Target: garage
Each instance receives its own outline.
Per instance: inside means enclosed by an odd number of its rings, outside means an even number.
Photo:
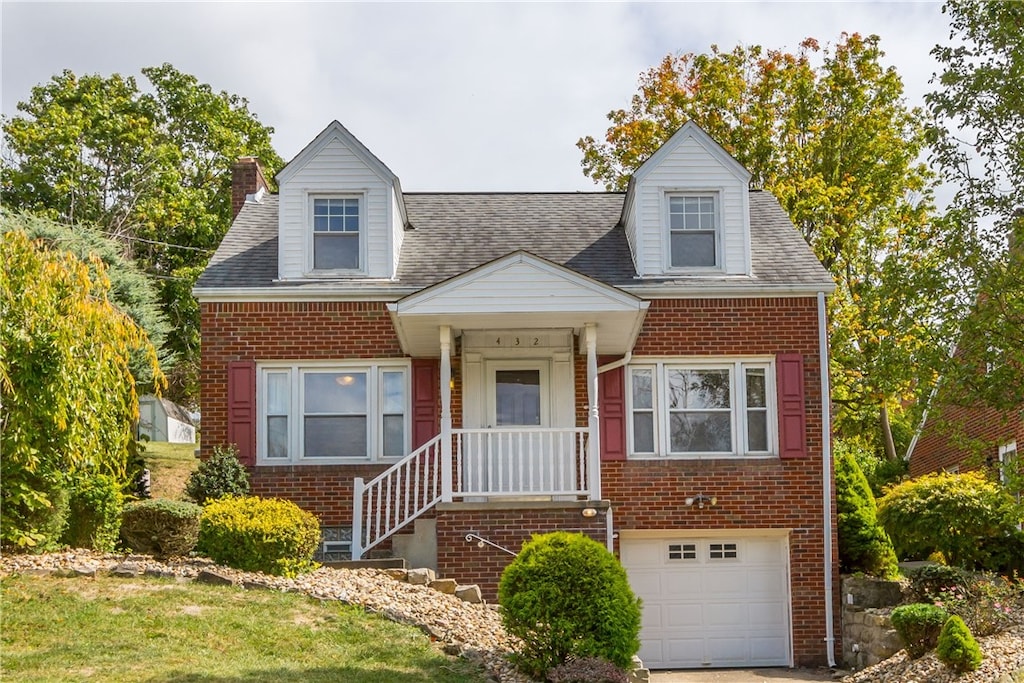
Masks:
[[[640,657],[648,668],[698,668],[752,666],[787,666],[791,664],[790,615],[787,538],[776,536],[720,536],[703,538],[682,536],[652,536],[642,532],[621,532],[620,557],[634,591],[643,601]]]

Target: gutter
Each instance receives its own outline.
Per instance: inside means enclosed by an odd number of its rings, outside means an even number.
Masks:
[[[824,579],[827,657],[829,667],[834,669],[836,665],[834,648],[835,644],[833,598],[832,537],[832,519],[831,496],[832,474],[830,399],[828,342],[827,338],[826,321],[825,292],[818,291],[818,300],[819,350],[822,403],[822,458],[824,557]]]

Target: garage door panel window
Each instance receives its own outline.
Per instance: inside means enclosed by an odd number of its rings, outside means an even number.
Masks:
[[[738,559],[738,547],[736,543],[711,543],[709,546],[709,559],[714,560]]]
[[[717,457],[767,456],[775,453],[774,394],[774,379],[770,360],[709,363],[663,361],[629,366],[630,453],[634,456]]]
[[[260,368],[260,385],[257,399],[259,415],[257,434],[259,446],[258,461],[267,464],[289,464],[364,461],[403,456],[408,450],[410,409],[409,374],[406,365],[369,365],[332,367],[316,365],[265,366]]]
[[[696,544],[691,544],[668,544],[668,559],[672,561],[689,560],[693,561],[697,559],[697,555]]]

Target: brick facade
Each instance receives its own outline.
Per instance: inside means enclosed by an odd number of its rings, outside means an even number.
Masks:
[[[653,300],[633,352],[633,356],[773,356],[779,353],[799,354],[803,358],[807,457],[789,460],[627,460],[602,463],[603,496],[612,505],[615,530],[656,530],[731,529],[741,530],[790,529],[790,566],[794,654],[797,666],[825,664],[824,557],[822,482],[828,474],[822,470],[823,427],[816,298],[774,298]],[[403,354],[385,306],[378,302],[293,302],[223,303],[203,302],[202,307],[203,342],[203,453],[226,441],[226,367],[232,361],[401,358]],[[470,530],[516,552],[532,533],[557,529],[580,530],[603,542],[605,537],[604,518],[583,519],[578,508],[523,509],[444,509],[437,511],[438,567],[442,574],[477,583],[494,600],[498,577],[510,558],[499,550],[467,543],[464,535]],[[378,465],[256,467],[252,474],[255,493],[287,497],[321,517],[323,525],[351,524],[352,477],[373,477],[384,468]],[[574,364],[577,426],[587,425],[586,358],[577,354]],[[698,509],[681,501],[699,493],[718,496],[717,506]],[[452,402],[454,426],[461,425],[462,395],[457,380]],[[837,568],[837,538],[832,532],[832,566]],[[832,580],[838,587],[838,568]]]
[[[909,464],[909,473],[912,478],[928,473],[948,470],[969,471],[998,464],[998,450],[1000,446],[1016,441],[1020,450],[1024,445],[1024,411],[1012,411],[1005,414],[990,408],[979,406],[961,406],[946,404],[933,409],[914,447]]]

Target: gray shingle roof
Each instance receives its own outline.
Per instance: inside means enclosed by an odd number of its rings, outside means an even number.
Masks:
[[[517,250],[524,250],[614,286],[638,284],[624,230],[618,224],[625,195],[621,193],[405,193],[404,198],[412,230],[405,232],[398,271],[398,285],[419,288],[429,286]],[[277,273],[278,197],[270,194],[257,203],[245,204],[196,286],[202,289],[272,287]],[[787,217],[774,197],[767,192],[750,192],[752,277],[735,279],[737,284],[830,286],[831,279]],[[677,280],[656,280],[667,285],[685,283],[696,288],[731,280],[723,277],[690,277]]]

